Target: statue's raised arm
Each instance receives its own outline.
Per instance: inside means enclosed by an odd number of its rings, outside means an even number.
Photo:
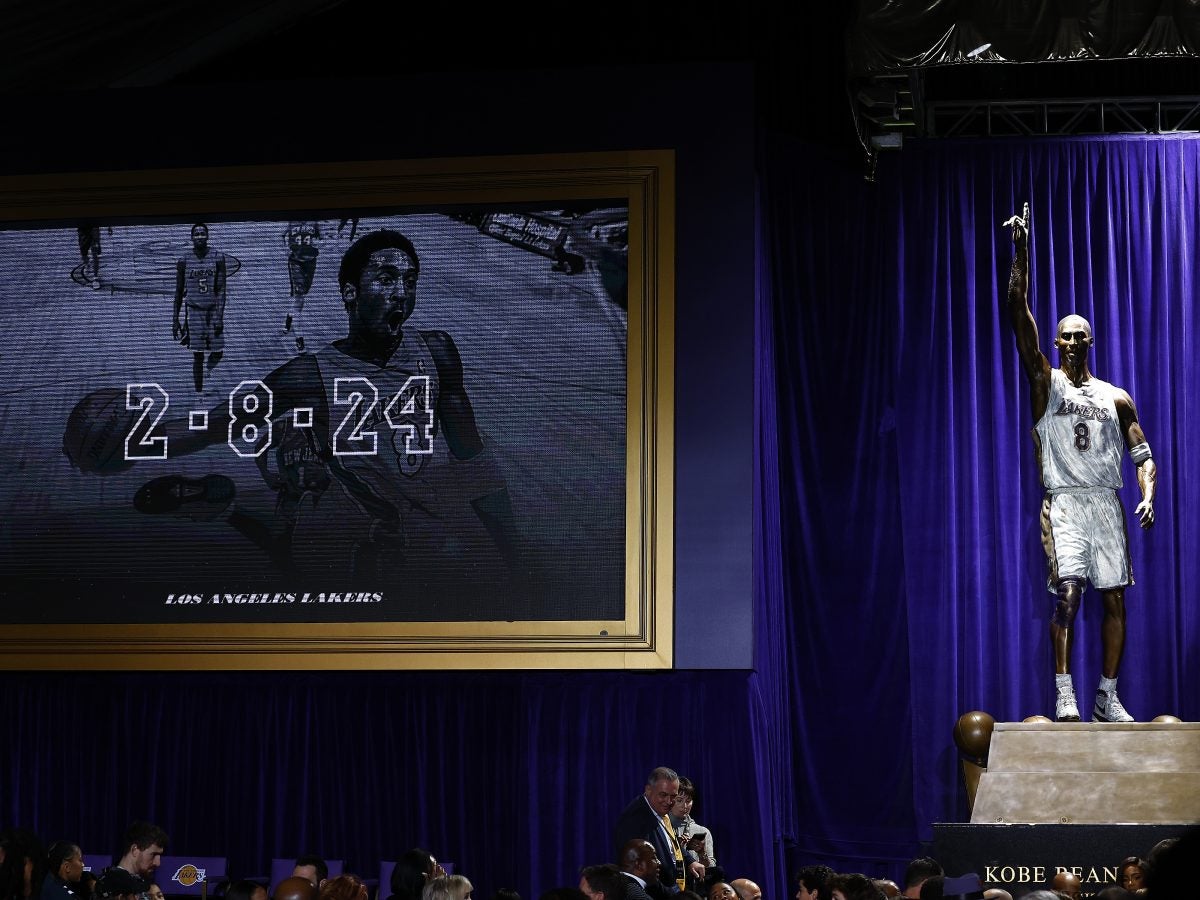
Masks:
[[[1048,400],[1050,363],[1040,348],[1038,330],[1029,305],[1029,241],[1030,207],[1025,203],[1021,214],[1012,216],[1003,223],[1003,227],[1012,228],[1013,256],[1007,294],[1008,313],[1016,338],[1022,367],[1030,384],[1034,423],[1040,419]]]

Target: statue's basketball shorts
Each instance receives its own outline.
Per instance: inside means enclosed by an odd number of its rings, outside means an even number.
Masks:
[[[1049,567],[1048,590],[1056,594],[1059,581],[1068,578],[1090,581],[1093,587],[1102,590],[1127,586],[1134,583],[1123,510],[1116,492],[1106,487],[1055,492],[1044,497],[1041,514],[1041,536]]]

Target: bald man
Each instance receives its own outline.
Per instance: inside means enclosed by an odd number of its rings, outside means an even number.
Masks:
[[[1081,879],[1070,871],[1060,871],[1051,879],[1050,888],[1066,896],[1072,900],[1078,900],[1082,887]]]
[[[275,900],[317,900],[318,890],[315,884],[305,877],[293,875],[283,880],[276,886],[273,896]]]
[[[625,900],[650,900],[654,897],[666,897],[659,879],[661,864],[654,845],[643,839],[634,838],[626,842],[620,850],[618,861],[618,867],[625,884]]]
[[[730,886],[735,890],[740,900],[762,900],[762,892],[760,887],[756,883],[749,879],[745,878],[738,878],[730,882]]]
[[[1125,390],[1094,377],[1088,366],[1088,352],[1095,342],[1091,326],[1083,317],[1072,314],[1059,321],[1055,341],[1061,364],[1055,369],[1039,348],[1038,330],[1029,305],[1028,207],[1026,203],[1022,215],[1009,218],[1014,248],[1007,303],[1023,371],[1029,383],[1038,460],[1046,494],[1041,511],[1042,539],[1049,565],[1048,588],[1057,598],[1049,629],[1055,662],[1056,720],[1080,721],[1070,670],[1074,620],[1088,581],[1101,595],[1103,604],[1101,677],[1091,719],[1097,722],[1133,722],[1117,696],[1117,679],[1125,638],[1124,588],[1134,582],[1123,513],[1117,493],[1122,486],[1121,463],[1126,447],[1135,465],[1141,500],[1134,513],[1143,529],[1152,527],[1158,472],[1132,398]]]

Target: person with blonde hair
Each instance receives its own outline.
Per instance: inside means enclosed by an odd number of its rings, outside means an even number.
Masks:
[[[469,900],[473,887],[472,883],[464,876],[456,874],[431,879],[426,885],[422,893],[422,900]]]

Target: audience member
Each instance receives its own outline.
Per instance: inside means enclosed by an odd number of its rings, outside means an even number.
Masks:
[[[711,830],[699,824],[694,818],[692,814],[699,805],[698,791],[693,782],[685,776],[679,776],[679,792],[671,811],[671,818],[680,839],[688,849],[695,853],[699,862],[707,869],[716,865]]]
[[[96,891],[97,875],[89,871],[84,871],[81,875],[78,884],[77,892],[81,900],[91,900],[95,897]],[[156,897],[152,891],[157,890],[157,885],[150,885],[150,889],[147,893],[151,900],[164,900],[160,889]]]
[[[303,876],[297,876],[293,875],[280,882],[275,888],[272,900],[317,900],[318,890],[314,882]]]
[[[586,866],[581,873],[579,888],[590,900],[625,900],[625,884],[630,883],[628,879],[623,876],[617,866],[610,864]]]
[[[636,837],[654,844],[661,864],[659,879],[670,894],[686,888],[688,872],[701,880],[704,876],[704,867],[696,860],[690,868],[686,863],[683,845],[676,834],[669,815],[679,794],[680,782],[678,774],[674,770],[664,767],[657,767],[648,774],[642,795],[634,799],[620,814],[613,831],[613,845],[619,855],[626,843]]]
[[[163,892],[160,886],[156,883],[149,883],[146,894],[147,900],[165,900]]]
[[[1200,827],[1194,826],[1178,839],[1173,839],[1164,847],[1162,842],[1151,851],[1147,858],[1148,869],[1146,875],[1146,895],[1153,900],[1174,900],[1178,898],[1194,898],[1197,894],[1194,861],[1200,857]]]
[[[420,900],[425,886],[431,879],[445,875],[445,870],[430,852],[421,848],[412,848],[404,853],[398,861],[392,873],[390,882],[391,900]]]
[[[707,900],[738,900],[738,895],[731,885],[723,881],[715,881],[708,889],[707,896]]]
[[[921,857],[911,860],[906,869],[904,880],[904,888],[902,896],[911,900],[915,900],[921,896],[921,887],[928,878],[936,876],[944,876],[944,871],[941,865],[934,859],[930,857]]]
[[[366,887],[358,877],[352,874],[343,874],[334,878],[324,880],[319,889],[319,900],[367,900],[368,891]]]
[[[1139,857],[1131,856],[1123,860],[1118,867],[1118,885],[1131,892],[1135,892],[1145,886],[1145,880],[1146,862]]]
[[[758,884],[747,878],[739,878],[729,882],[741,900],[762,900],[762,891]]]
[[[1138,895],[1119,885],[1111,885],[1101,890],[1095,894],[1095,900],[1134,900]]]
[[[1028,893],[1023,896],[1022,900],[1061,900],[1061,897],[1054,891],[1046,889],[1039,889]]]
[[[799,888],[794,900],[831,900],[832,893],[828,883],[836,874],[830,867],[823,865],[809,865],[801,868],[797,874]]]
[[[885,896],[890,899],[900,897],[900,890],[898,885],[893,881],[889,879],[878,879],[873,879],[875,884]]]
[[[319,889],[323,886],[328,878],[328,866],[324,859],[314,854],[305,854],[296,859],[292,875],[306,878]]]
[[[120,866],[114,866],[107,869],[98,879],[96,895],[103,900],[138,900],[148,887],[148,882],[143,878]]]
[[[238,880],[230,884],[224,895],[224,900],[268,900],[267,889],[257,882],[249,880]]]
[[[444,875],[430,880],[423,890],[422,900],[469,900],[474,885],[464,876],[456,874],[449,876]],[[326,900],[323,896],[320,900]]]
[[[40,893],[45,876],[46,852],[39,838],[31,830],[18,828],[7,830],[0,838],[0,900],[35,900]]]
[[[661,864],[654,846],[643,839],[636,838],[627,842],[623,847],[618,859],[618,867],[621,874],[629,883],[625,885],[625,895],[628,900],[649,900],[653,897],[661,899],[665,896],[659,877]]]
[[[169,842],[169,837],[163,829],[151,823],[143,821],[135,821],[129,825],[123,836],[117,867],[140,878],[147,884],[152,881],[155,873],[161,863],[162,854]],[[144,892],[144,886],[138,893]]]
[[[990,888],[983,891],[984,900],[1014,900],[1013,896],[1006,890],[999,888]]]
[[[83,873],[83,861],[81,849],[75,844],[65,841],[57,841],[48,849],[46,873],[40,888],[41,900],[78,900],[77,884]]]
[[[934,875],[925,879],[920,888],[919,895],[920,900],[942,900],[944,891],[945,875]]]
[[[1062,894],[1070,900],[1078,900],[1082,887],[1082,882],[1080,877],[1069,871],[1060,871],[1055,874],[1048,885],[1051,890]]]
[[[829,884],[832,894],[833,900],[883,900],[883,894],[870,878],[865,875],[856,873],[834,875]]]

